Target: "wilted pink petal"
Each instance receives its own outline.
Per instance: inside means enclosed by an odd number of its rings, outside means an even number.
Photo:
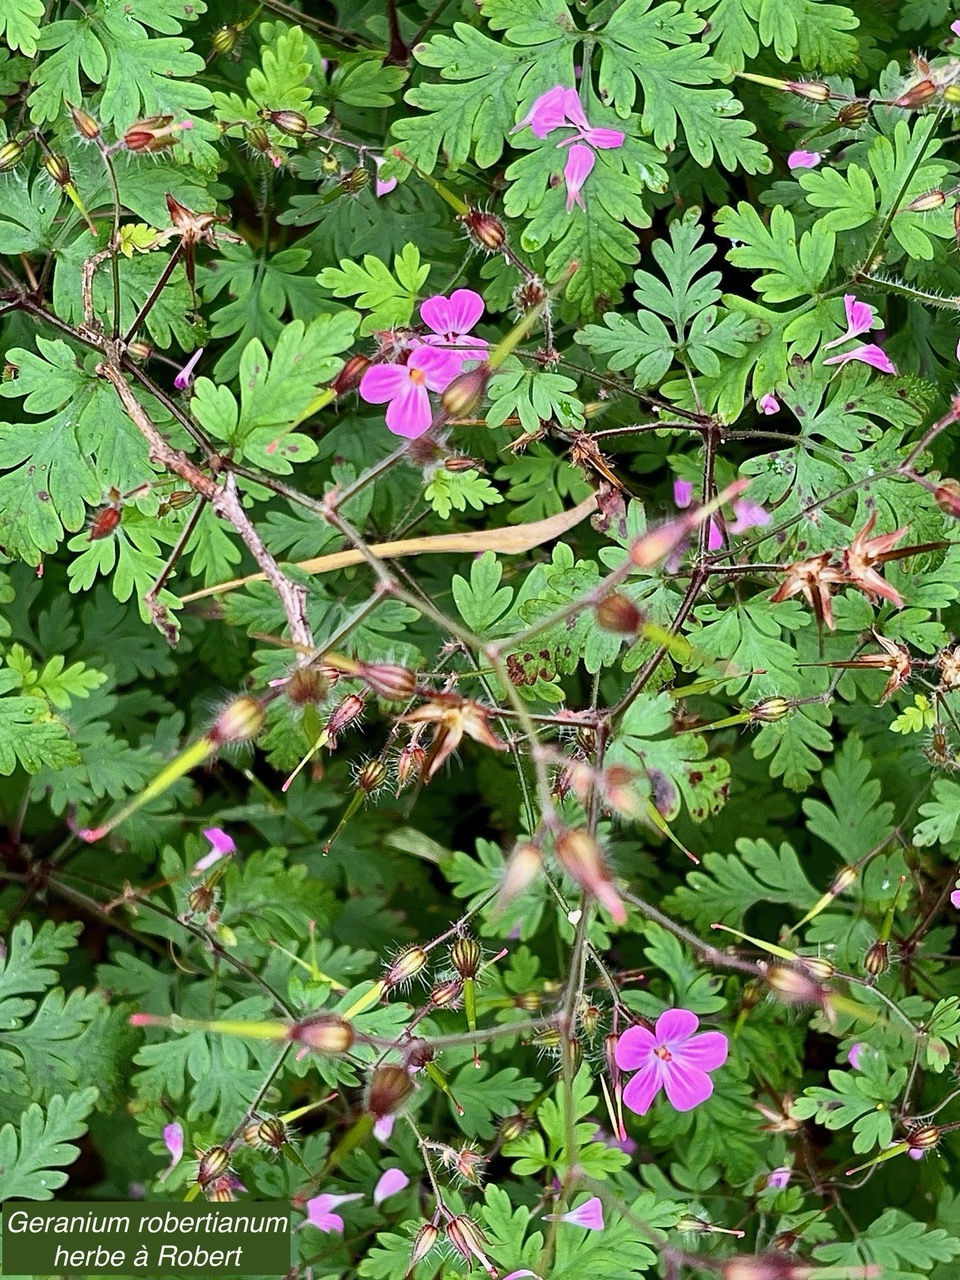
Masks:
[[[397,186],[398,181],[396,177],[381,180],[379,177],[380,170],[385,161],[384,157],[376,156],[373,157],[377,175],[375,182],[375,194],[378,199],[387,194]]]
[[[379,1206],[384,1200],[401,1191],[409,1185],[409,1178],[399,1169],[393,1168],[385,1171],[376,1184],[373,1194],[373,1201],[375,1206]]]
[[[200,875],[218,862],[222,858],[236,852],[236,845],[230,836],[220,828],[204,829],[203,835],[208,839],[212,847],[211,851],[201,857],[191,868],[191,875]]]
[[[734,523],[728,526],[728,530],[731,535],[739,535],[752,528],[768,526],[771,522],[771,517],[760,505],[746,500],[738,500],[733,503]]]
[[[582,143],[576,143],[570,148],[563,176],[567,192],[566,212],[571,213],[575,204],[585,209],[585,204],[580,193],[585,182],[594,167],[596,158],[594,151],[588,146]]]
[[[950,896],[951,905],[955,908],[960,909],[960,889],[955,889]]]
[[[379,1142],[386,1142],[391,1136],[395,1121],[395,1116],[391,1114],[387,1114],[377,1119],[372,1132]]]
[[[781,406],[779,402],[771,392],[762,397],[758,403],[759,410],[766,415],[771,415],[779,412]]]
[[[307,1222],[321,1231],[343,1234],[344,1224],[342,1217],[331,1211],[346,1202],[362,1199],[362,1194],[355,1193],[347,1195],[322,1194],[312,1198],[306,1202]]]
[[[792,1170],[786,1166],[781,1166],[771,1172],[768,1176],[766,1182],[767,1187],[772,1189],[781,1190],[785,1189],[789,1183],[792,1175]]]
[[[195,366],[203,353],[204,348],[201,347],[196,349],[187,362],[174,378],[174,385],[176,389],[181,391],[186,390],[191,386],[193,379],[193,371]]]
[[[579,1207],[561,1215],[544,1215],[544,1219],[548,1221],[557,1220],[589,1230],[604,1230],[603,1210],[601,1200],[597,1197],[592,1197]]]
[[[910,1148],[907,1153],[910,1158],[916,1161],[922,1159],[926,1153],[923,1149]]]
[[[615,149],[621,147],[625,140],[625,134],[618,130],[599,127],[592,127],[582,132],[582,136],[586,142],[599,149]]]
[[[843,365],[850,361],[858,361],[869,365],[884,373],[893,374],[898,373],[896,367],[883,350],[875,344],[865,344],[846,352],[824,360],[824,365]]]
[[[160,1182],[165,1180],[182,1159],[184,1147],[184,1136],[182,1126],[176,1121],[163,1128],[163,1141],[171,1156],[170,1164],[160,1175]]]
[[[824,345],[823,350],[831,349],[874,328],[878,322],[874,321],[871,308],[867,304],[860,302],[853,294],[846,294],[844,300],[847,323],[847,330],[843,335]]]
[[[693,495],[693,487],[692,483],[681,479],[674,480],[673,491],[674,501],[676,506],[681,510],[689,507],[692,501]]]
[[[538,97],[534,102],[526,117],[517,124],[511,132],[516,132],[527,126],[531,127],[532,131],[537,138],[543,139],[551,132],[567,123],[564,107],[565,94],[571,92],[558,85]]]
[[[817,167],[823,158],[821,153],[805,151],[806,150],[797,150],[790,153],[787,159],[788,168],[792,170],[797,169],[809,169]]]

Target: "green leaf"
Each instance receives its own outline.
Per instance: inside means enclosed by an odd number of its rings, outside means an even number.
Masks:
[[[871,777],[871,761],[864,756],[864,745],[856,734],[851,734],[835,756],[833,765],[823,772],[822,783],[830,798],[832,809],[817,800],[805,800],[802,806],[807,818],[808,831],[826,841],[847,863],[854,863],[878,845],[893,829],[894,806],[890,801],[879,802],[882,791],[881,781]]]
[[[12,49],[18,49],[26,56],[33,57],[37,49],[37,40],[40,33],[40,23],[44,16],[45,8],[42,0],[6,0],[0,12],[0,35]]]
[[[960,1238],[954,1233],[911,1219],[902,1209],[890,1208],[859,1232],[855,1241],[822,1245],[818,1250],[818,1258],[828,1265],[859,1266],[875,1264],[880,1267],[885,1280],[913,1280],[928,1273],[938,1262],[949,1263],[960,1254]]]
[[[738,926],[752,906],[761,901],[786,904],[800,913],[817,902],[819,895],[805,874],[793,848],[784,841],[778,850],[765,840],[736,840],[737,855],[707,853],[702,860],[702,868],[688,872],[685,884],[663,901],[666,910],[676,910],[702,928],[708,928],[715,921]]]
[[[345,259],[338,268],[326,267],[317,278],[320,285],[338,297],[356,297],[356,305],[360,310],[371,312],[360,324],[360,335],[367,336],[379,330],[391,328],[409,323],[420,292],[430,272],[429,264],[421,266],[419,248],[409,242],[394,259],[394,273],[375,255],[365,255],[362,264]]]
[[[513,598],[513,590],[508,587],[500,587],[503,569],[493,552],[488,551],[471,563],[469,584],[461,575],[455,575],[452,582],[452,593],[461,617],[466,624],[475,634],[482,635],[509,608]]]
[[[769,225],[765,225],[754,207],[742,201],[736,208],[723,208],[717,216],[717,233],[739,243],[726,254],[733,265],[765,273],[753,285],[764,301],[777,303],[817,293],[832,265],[835,249],[835,234],[820,222],[798,237],[793,215],[779,204],[772,210]]]
[[[72,1142],[84,1135],[88,1129],[84,1122],[91,1111],[98,1096],[95,1087],[73,1093],[67,1100],[57,1095],[52,1098],[45,1113],[38,1104],[32,1104],[23,1114],[19,1135],[12,1124],[6,1124],[0,1131],[0,1199],[5,1201],[15,1197],[38,1201],[52,1199],[54,1192],[65,1184],[68,1176],[61,1166],[71,1164],[80,1151]]]
[[[913,829],[913,842],[920,847],[928,847],[940,843],[949,844],[955,839],[960,817],[960,785],[948,779],[936,779],[933,784],[934,799],[921,804],[918,811],[922,819]]]
[[[453,509],[464,512],[468,506],[480,511],[486,506],[495,505],[502,502],[503,498],[486,477],[482,477],[474,468],[463,472],[450,472],[438,467],[434,472],[425,490],[425,498],[439,517],[444,520],[448,519]]]

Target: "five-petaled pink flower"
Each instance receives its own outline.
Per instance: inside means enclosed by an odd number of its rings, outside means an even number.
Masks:
[[[470,332],[482,316],[485,306],[483,298],[471,289],[457,289],[447,298],[437,295],[424,301],[420,308],[421,319],[432,332],[423,338],[424,344],[443,350],[449,358],[451,371],[450,380],[461,372],[466,361],[484,361],[488,355],[487,342]]]
[[[616,149],[623,145],[625,138],[623,131],[591,126],[586,117],[578,92],[558,85],[536,99],[526,117],[515,126],[513,132],[529,126],[536,137],[543,139],[558,128],[572,128],[577,132],[557,143],[558,147],[570,147],[563,175],[567,194],[566,210],[569,214],[575,205],[585,208],[581,191],[596,162],[595,149]]]
[[[854,295],[846,294],[844,298],[847,326],[846,332],[841,336],[824,345],[823,350],[828,350],[841,345],[847,341],[873,329],[879,323],[873,319],[872,310],[867,304],[860,302]]]
[[[720,1067],[727,1061],[728,1039],[721,1032],[711,1031],[696,1035],[700,1020],[690,1011],[683,1009],[668,1009],[658,1018],[654,1032],[640,1025],[629,1028],[620,1036],[615,1053],[616,1064],[623,1070],[635,1072],[624,1090],[623,1103],[640,1116],[647,1113],[660,1089],[664,1089],[671,1104],[679,1111],[691,1110],[709,1098],[715,1086],[707,1073]]]
[[[817,167],[823,158],[822,153],[811,152],[802,149],[791,152],[787,159],[787,165],[791,170],[798,169],[809,169]]]
[[[457,371],[451,371],[450,354],[425,344],[411,351],[405,364],[373,364],[364,372],[359,387],[359,395],[369,403],[390,403],[386,412],[386,424],[391,433],[414,440],[424,434],[431,426],[433,414],[428,391],[443,391]]]
[[[340,1205],[347,1202],[362,1199],[362,1193],[344,1195],[322,1194],[306,1201],[307,1223],[324,1232],[336,1232],[342,1235],[344,1231],[344,1222],[342,1217],[333,1211]]]
[[[598,1197],[592,1197],[576,1208],[561,1215],[546,1214],[543,1219],[548,1221],[557,1220],[589,1230],[597,1230],[601,1231],[605,1229],[602,1202]]]
[[[869,365],[884,373],[897,374],[897,368],[883,350],[877,344],[864,344],[851,350],[824,360],[824,365],[837,365],[842,366],[850,361],[858,361]]]

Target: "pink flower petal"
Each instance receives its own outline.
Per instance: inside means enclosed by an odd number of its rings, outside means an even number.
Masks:
[[[384,1200],[400,1192],[409,1185],[409,1179],[400,1169],[392,1168],[385,1171],[376,1184],[373,1194],[373,1204],[378,1207]]]
[[[846,294],[844,298],[847,326],[846,332],[841,336],[824,345],[823,350],[828,350],[843,344],[844,342],[872,329],[878,323],[873,319],[872,310],[868,305],[861,302],[852,294]]]
[[[798,169],[808,169],[817,167],[823,158],[822,153],[810,152],[803,150],[797,150],[790,153],[787,159],[787,165],[791,170]]]
[[[449,307],[452,323],[448,326],[450,330],[460,335],[468,334],[473,327],[479,322],[483,315],[485,308],[483,297],[471,289],[457,289],[450,295]]]
[[[375,181],[375,194],[377,198],[380,198],[393,190],[398,185],[398,179],[395,177],[382,180],[379,177],[380,170],[385,161],[384,157],[373,156],[377,174]]]
[[[182,1126],[176,1121],[163,1128],[163,1140],[175,1164],[182,1158],[184,1147],[184,1136]]]
[[[706,1072],[695,1066],[688,1067],[675,1057],[666,1067],[663,1073],[663,1086],[670,1102],[676,1110],[683,1112],[693,1109],[711,1096],[714,1088],[712,1081]]]
[[[620,1035],[615,1050],[615,1061],[622,1070],[633,1071],[645,1066],[649,1061],[657,1043],[656,1036],[644,1026],[632,1026]]]
[[[584,202],[580,193],[585,182],[594,167],[596,159],[594,151],[588,146],[582,143],[577,143],[570,147],[563,175],[567,193],[566,212],[571,213],[575,204],[585,209]]]
[[[424,374],[426,387],[430,390],[439,392],[443,391],[452,379],[459,371],[458,353],[445,352],[430,345],[422,345],[413,351],[408,360],[407,368],[418,370]]]
[[[529,112],[514,128],[511,132],[516,132],[529,125],[537,138],[543,139],[552,131],[563,126],[567,123],[564,107],[564,96],[569,91],[559,84],[538,97],[533,103]]]
[[[352,1201],[363,1199],[362,1193],[356,1193],[347,1195],[320,1194],[306,1202],[307,1222],[322,1231],[343,1234],[344,1224],[342,1217],[332,1211],[340,1205]]]
[[[766,1183],[767,1187],[772,1189],[781,1190],[785,1189],[789,1183],[792,1175],[792,1170],[786,1166],[781,1166],[770,1173],[767,1178]]]
[[[203,830],[203,834],[210,843],[213,849],[218,855],[222,856],[236,852],[236,846],[232,838],[223,829],[215,827]]]
[[[205,348],[201,347],[196,349],[183,367],[174,378],[174,384],[175,388],[182,391],[188,389],[191,385],[193,381],[193,371]]]
[[[861,1070],[862,1053],[866,1046],[860,1042],[856,1042],[851,1046],[847,1056],[848,1063],[856,1070]]]
[[[603,1209],[601,1200],[597,1197],[592,1197],[578,1207],[560,1216],[560,1221],[589,1230],[604,1230]],[[556,1215],[544,1215],[548,1221]]]
[[[692,1066],[704,1071],[713,1071],[724,1065],[728,1057],[729,1045],[727,1037],[720,1032],[710,1031],[705,1032],[671,1048],[674,1062],[678,1062],[685,1066]]]
[[[957,889],[951,892],[950,899],[951,905],[955,908],[960,909],[960,889]]]
[[[567,122],[582,131],[589,129],[590,127],[584,112],[579,94],[576,89],[569,89],[564,92],[562,104],[565,117]]]
[[[433,413],[426,385],[415,383],[408,378],[390,402],[385,415],[387,427],[392,433],[408,439],[415,439],[424,434],[431,426]]]
[[[699,1019],[690,1011],[683,1009],[669,1009],[659,1016],[656,1024],[655,1035],[657,1045],[665,1045],[672,1052],[677,1044],[685,1041],[696,1032],[699,1026]]]
[[[771,392],[762,397],[758,403],[759,410],[766,415],[771,415],[779,412],[781,406],[779,402]]]
[[[768,526],[771,522],[771,516],[759,505],[746,500],[736,500],[733,505],[733,510],[735,517],[735,522],[727,528],[732,535],[739,535],[752,528]]]
[[[824,365],[843,365],[851,361],[858,361],[869,365],[884,373],[893,374],[898,373],[896,367],[883,350],[875,344],[866,344],[844,353],[824,360]]]
[[[587,143],[599,149],[615,149],[621,147],[625,140],[625,134],[621,131],[600,127],[588,129],[582,132],[582,136]]]
[[[674,481],[673,490],[674,501],[676,506],[680,509],[685,509],[689,507],[693,498],[693,483],[683,480],[678,479]]]
[[[708,530],[707,547],[708,551],[712,552],[721,549],[724,543],[723,535],[719,527],[711,517],[708,524]]]
[[[623,1105],[640,1116],[646,1115],[663,1083],[662,1061],[651,1053],[648,1063],[637,1071],[626,1085],[623,1095]]]
[[[405,366],[393,364],[370,365],[363,374],[359,386],[360,397],[369,403],[384,403],[394,398],[409,381],[409,374]]]
[[[374,1136],[381,1142],[386,1142],[390,1137],[392,1133],[396,1117],[392,1114],[388,1114],[377,1119],[373,1129]]]

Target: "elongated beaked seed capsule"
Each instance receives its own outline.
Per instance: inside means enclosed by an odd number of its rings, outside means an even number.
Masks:
[[[932,80],[924,79],[914,84],[893,102],[894,106],[907,109],[916,109],[926,104],[936,93],[936,87]]]
[[[785,87],[792,93],[815,103],[825,103],[830,100],[831,92],[829,86],[821,82],[787,82]]]
[[[96,120],[86,112],[70,103],[67,103],[76,129],[81,136],[89,140],[93,140],[100,136],[100,127]]]
[[[389,701],[407,701],[415,693],[417,685],[416,674],[409,668],[395,664],[376,664],[360,663],[358,673],[361,678],[377,696]]]
[[[907,1141],[911,1152],[926,1152],[938,1146],[942,1136],[941,1130],[933,1124],[927,1124],[911,1130],[907,1137]]]
[[[410,1257],[410,1264],[406,1274],[408,1277],[414,1268],[435,1246],[439,1238],[439,1229],[433,1222],[426,1222],[419,1229],[414,1239]]]
[[[795,709],[795,705],[783,697],[773,696],[762,700],[753,706],[749,712],[751,720],[766,723],[772,723],[782,720]]]
[[[463,993],[463,981],[459,977],[450,979],[435,986],[430,993],[430,1003],[437,1008],[449,1008],[457,1005],[462,997]]]
[[[494,214],[488,211],[470,208],[466,214],[459,215],[458,219],[464,226],[471,241],[479,248],[488,253],[499,252],[505,241],[505,231],[502,221]]]

